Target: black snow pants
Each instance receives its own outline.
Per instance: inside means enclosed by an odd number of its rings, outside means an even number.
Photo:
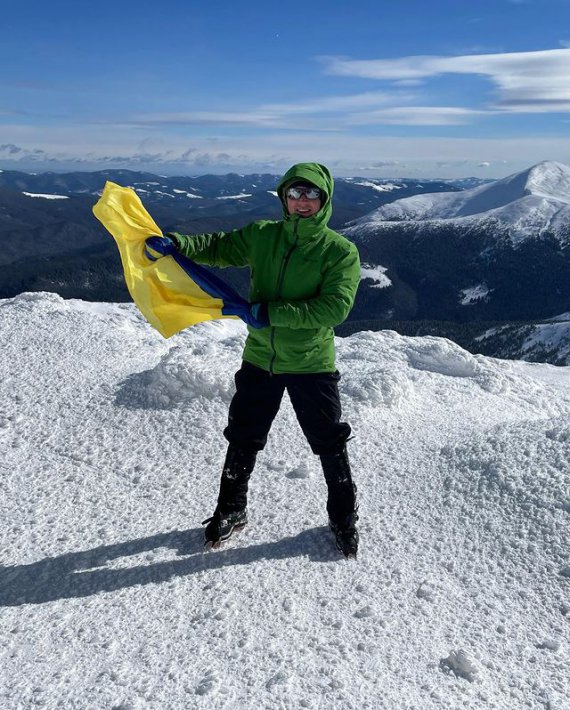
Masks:
[[[350,424],[340,421],[341,407],[338,389],[339,373],[273,374],[244,361],[235,376],[236,391],[229,408],[228,424],[223,434],[230,443],[222,476],[218,506],[225,513],[242,509],[246,506],[249,475],[253,470],[257,453],[265,447],[272,423],[280,407],[283,395],[287,391],[298,420],[313,452],[320,457],[328,489],[327,509],[331,520],[341,521],[355,511],[355,487],[352,480],[345,444],[351,433]]]

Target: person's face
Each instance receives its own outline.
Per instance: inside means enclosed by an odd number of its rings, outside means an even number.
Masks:
[[[310,217],[317,213],[321,206],[321,201],[319,198],[313,199],[308,199],[304,193],[302,193],[299,199],[294,199],[288,196],[286,197],[288,213],[291,215],[297,214],[305,218]]]

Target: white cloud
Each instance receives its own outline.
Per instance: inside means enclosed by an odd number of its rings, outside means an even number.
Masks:
[[[229,111],[197,111],[195,112],[171,112],[153,113],[136,115],[132,118],[132,122],[142,125],[163,125],[167,124],[174,125],[217,125],[258,127],[263,126],[275,126],[277,115],[268,112],[256,111],[249,112]]]
[[[416,98],[413,94],[398,92],[369,92],[353,95],[325,97],[293,103],[268,104],[243,112],[238,111],[153,113],[134,116],[131,123],[140,127],[149,126],[188,125],[227,126],[250,128],[284,128],[288,130],[321,131],[337,131],[360,125],[406,125],[410,126],[463,125],[469,123],[474,117],[488,115],[492,112],[457,107],[421,106],[404,105]]]
[[[492,163],[485,161],[478,164],[478,167],[490,167]]]
[[[415,106],[411,107],[395,107],[352,115],[347,118],[347,125],[408,125],[412,126],[463,125],[470,122],[473,117],[479,115],[487,115],[488,112],[452,107],[428,107]]]
[[[69,128],[22,130],[22,126],[14,126],[6,135],[12,153],[2,152],[0,156],[4,168],[41,170],[46,169],[76,169],[91,170],[113,167],[142,169],[163,174],[192,174],[208,172],[265,172],[280,173],[297,161],[315,161],[331,165],[336,175],[355,175],[361,173],[363,166],[370,167],[366,174],[391,177],[462,177],[473,174],[499,178],[548,158],[570,164],[570,138],[486,139],[479,138],[381,137],[343,134],[342,140],[329,134],[268,131],[247,135],[219,136],[217,141],[188,135],[162,135],[158,147],[146,141],[141,152],[141,136],[135,137],[132,129],[109,130],[108,126],[88,126],[73,130]],[[482,157],[492,160],[490,167],[480,167]]]
[[[395,102],[404,103],[411,101],[415,98],[413,94],[396,91],[376,91],[352,95],[323,97],[310,100],[279,104],[267,104],[244,111],[207,111],[185,112],[168,112],[141,114],[132,117],[131,122],[139,126],[188,125],[207,125],[262,128],[280,128],[304,130],[337,130],[342,123],[342,117],[329,120],[320,118],[325,114],[336,114],[354,110],[386,106]]]
[[[378,106],[383,106],[397,102],[404,103],[414,99],[414,95],[385,91],[377,91],[351,95],[318,98],[313,100],[282,104],[271,104],[260,107],[260,111],[267,111],[282,114],[315,114],[341,111]]]
[[[398,161],[377,161],[371,164],[364,164],[356,167],[356,172],[358,173],[362,171],[374,171],[376,172],[381,171],[385,172],[387,167],[391,169],[396,168],[400,171],[409,167],[405,164]]]
[[[424,79],[444,74],[487,75],[498,91],[498,98],[494,108],[510,112],[570,112],[570,49],[564,48],[543,51],[495,54],[484,54],[449,57],[435,56],[412,56],[389,60],[357,60],[340,57],[321,57],[327,72],[335,75],[394,81]]]

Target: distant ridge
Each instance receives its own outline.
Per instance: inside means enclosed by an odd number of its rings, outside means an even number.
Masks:
[[[419,195],[397,200],[381,207],[351,224],[346,234],[355,234],[383,222],[446,220],[470,221],[475,218],[480,221],[486,219],[496,220],[507,230],[515,241],[537,235],[547,229],[557,232],[561,227],[570,225],[570,166],[554,161],[544,161],[523,171],[493,182],[459,192],[447,192]]]
[[[393,286],[380,290],[365,282],[355,308],[359,312],[375,312],[380,320],[473,322],[478,321],[533,321],[550,317],[552,313],[566,313],[570,307],[570,167],[560,162],[543,161],[525,170],[496,181],[457,192],[446,191],[428,194],[418,194],[383,205],[351,223],[342,231],[349,238],[354,240],[370,270],[381,268]]]

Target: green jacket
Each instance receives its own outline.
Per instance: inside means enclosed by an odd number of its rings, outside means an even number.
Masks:
[[[243,356],[244,360],[273,373],[335,372],[334,327],[345,320],[353,305],[360,278],[360,262],[356,246],[327,227],[332,211],[333,178],[325,166],[314,163],[302,163],[293,166],[283,177],[277,188],[283,207],[284,217],[282,221],[259,221],[230,232],[185,236],[177,234],[171,235],[179,251],[196,262],[218,267],[249,266],[251,270],[249,301],[268,303],[270,327],[255,329],[250,326]],[[327,195],[318,213],[307,218],[287,214],[284,192],[287,185],[301,179],[316,185]]]

